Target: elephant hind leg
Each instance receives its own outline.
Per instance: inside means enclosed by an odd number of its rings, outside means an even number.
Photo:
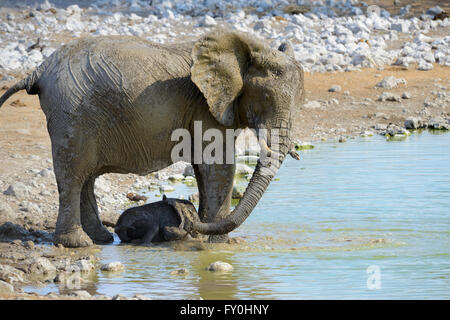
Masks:
[[[88,178],[84,184],[81,191],[80,207],[81,223],[83,229],[95,243],[101,244],[110,243],[114,240],[112,235],[106,228],[102,223],[99,216],[98,208],[95,196],[94,189],[95,182],[96,176],[91,176],[93,177]]]
[[[59,210],[54,238],[54,243],[61,244],[66,247],[85,247],[93,244],[92,240],[83,229],[80,211],[81,196],[82,190],[86,180],[95,169],[97,161],[95,154],[95,141],[86,138],[86,133],[80,130],[76,130],[72,120],[66,116],[58,115],[48,119],[48,128],[52,144],[52,151],[54,168],[59,194]],[[67,125],[73,130],[66,130]]]
[[[79,180],[72,175],[66,174],[68,172],[60,168],[55,171],[59,193],[59,210],[55,232],[53,240],[54,244],[61,244],[66,247],[83,247],[92,245],[92,241],[89,237],[83,230],[81,226],[80,211],[80,197],[82,185]]]

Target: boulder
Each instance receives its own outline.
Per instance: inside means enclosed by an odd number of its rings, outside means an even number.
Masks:
[[[398,79],[392,76],[387,76],[381,81],[376,84],[376,87],[388,89],[392,89],[396,87],[397,87],[398,84],[406,84],[406,80],[402,78],[400,78]]]
[[[11,284],[18,283],[23,283],[24,281],[24,272],[20,270],[8,265],[4,265],[0,264],[0,280]]]
[[[341,86],[337,85],[334,85],[327,90],[330,92],[340,92],[342,90]]]
[[[245,191],[245,187],[241,186],[237,186],[235,185],[233,186],[232,195],[232,199],[241,199],[243,196]]]
[[[14,287],[10,284],[1,280],[0,281],[0,293],[14,293]]]
[[[212,263],[206,268],[208,271],[217,272],[230,272],[234,269],[232,265],[228,263],[221,261],[217,261],[213,263]]]
[[[404,125],[406,129],[417,129],[422,127],[422,120],[419,118],[414,117],[410,117],[405,120]]]
[[[92,297],[90,293],[84,290],[75,290],[77,291],[73,291],[68,295],[70,296],[74,296],[81,299],[90,299]]]
[[[245,164],[241,163],[237,163],[236,165],[236,169],[235,173],[241,175],[252,174],[254,170],[254,169]]]
[[[175,190],[172,186],[166,185],[161,185],[159,189],[161,193],[170,192],[176,191]]]
[[[50,274],[56,272],[56,268],[47,258],[43,257],[36,257],[38,258],[33,258],[29,261],[28,266],[28,273],[37,274],[41,274],[45,275]]]
[[[438,117],[431,119],[428,123],[428,128],[432,129],[441,130],[450,130],[450,125],[444,118],[440,117]]]
[[[419,63],[418,68],[418,70],[424,71],[428,71],[433,69],[433,67],[432,63],[426,62],[425,60],[421,60]]]
[[[408,92],[403,92],[401,96],[402,99],[408,99],[412,98],[412,95]]]
[[[100,212],[100,217],[102,224],[108,227],[115,227],[116,224],[120,216],[120,214],[116,212],[110,211]]]
[[[378,98],[378,101],[383,101],[381,102],[388,101],[399,102],[401,101],[401,97],[399,95],[392,93],[387,92],[383,92]]]
[[[75,262],[75,263],[71,265],[73,271],[84,272],[90,272],[94,270],[95,270],[95,266],[89,261],[84,259],[82,259]]]
[[[182,269],[175,270],[169,273],[172,275],[187,275],[189,273],[188,269],[184,268],[180,268]]]
[[[102,265],[100,269],[103,271],[110,272],[120,272],[124,270],[125,270],[125,266],[120,262],[116,261],[118,262],[112,262],[105,264]]]
[[[29,189],[26,185],[21,182],[16,182],[12,184],[8,187],[8,189],[3,193],[6,195],[13,196],[19,199],[23,199],[28,197],[29,193]]]
[[[184,169],[183,175],[185,176],[183,177],[189,177],[187,176],[195,177],[195,174],[193,166],[190,164],[188,164]]]
[[[310,101],[306,103],[302,106],[306,109],[317,109],[322,107],[319,101]]]
[[[204,27],[213,27],[217,25],[217,23],[214,18],[208,15],[205,15],[205,16],[199,19],[199,26]]]

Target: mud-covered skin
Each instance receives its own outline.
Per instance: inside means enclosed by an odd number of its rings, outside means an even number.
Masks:
[[[187,219],[197,221],[199,220],[197,212],[194,205],[190,201],[163,197],[164,200],[128,209],[122,213],[116,225],[115,230],[122,242],[137,242],[145,244],[153,242],[161,242],[166,241],[183,240],[189,235],[184,229],[184,223]]]
[[[95,178],[107,172],[146,174],[162,169],[172,164],[171,149],[180,141],[171,141],[171,134],[176,129],[185,128],[194,136],[194,121],[201,121],[203,132],[212,128],[219,130],[225,138],[227,128],[280,129],[280,145],[278,159],[282,161],[293,145],[290,138],[292,108],[299,107],[303,100],[303,69],[288,53],[292,52],[286,44],[277,51],[241,33],[218,30],[207,35],[195,43],[163,46],[139,38],[115,36],[80,39],[65,45],[55,52],[27,78],[16,84],[0,98],[0,105],[15,92],[25,88],[29,94],[39,94],[40,103],[46,117],[52,146],[53,163],[59,192],[59,210],[54,241],[68,247],[88,246],[93,242],[100,243],[112,242],[113,237],[101,223],[94,194]],[[234,211],[230,214],[231,196],[235,164],[195,164],[194,169],[199,187],[200,201],[199,214],[202,222],[192,221],[186,228],[212,235],[210,241],[225,241],[227,233],[241,225],[256,205],[281,163],[265,164],[258,162],[255,172],[243,197]],[[268,135],[262,146],[270,152],[271,140]]]

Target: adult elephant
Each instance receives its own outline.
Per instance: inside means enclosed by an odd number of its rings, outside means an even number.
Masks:
[[[277,51],[245,34],[217,29],[195,43],[179,45],[159,45],[139,38],[117,36],[80,39],[63,46],[56,51],[29,76],[12,87],[0,98],[0,105],[15,92],[25,88],[29,94],[38,94],[51,139],[54,168],[59,192],[59,212],[53,241],[68,247],[81,247],[96,243],[110,243],[114,238],[101,223],[94,194],[94,180],[105,172],[132,173],[143,175],[165,168],[172,163],[171,150],[178,142],[170,140],[174,129],[186,128],[193,134],[195,121],[201,121],[203,131],[214,127],[224,133],[227,128],[269,129],[261,144],[270,151],[271,141],[270,129],[280,129],[280,147],[275,161],[259,161],[243,197],[234,211],[230,213],[230,206],[235,164],[193,164],[200,194],[199,216],[202,222],[189,224],[187,228],[211,235],[211,241],[223,241],[228,233],[242,223],[257,204],[285,156],[294,147],[290,137],[292,111],[302,103],[304,90],[302,66],[294,60],[291,46],[284,44]]]

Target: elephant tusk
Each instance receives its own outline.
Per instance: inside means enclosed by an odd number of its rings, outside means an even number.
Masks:
[[[293,149],[294,150],[289,151],[289,155],[293,158],[297,160],[300,160],[301,159],[299,154]]]
[[[265,150],[267,157],[271,157],[272,155],[276,155],[280,153],[275,152],[269,148],[265,140],[263,138],[260,142],[260,145],[261,149]]]

